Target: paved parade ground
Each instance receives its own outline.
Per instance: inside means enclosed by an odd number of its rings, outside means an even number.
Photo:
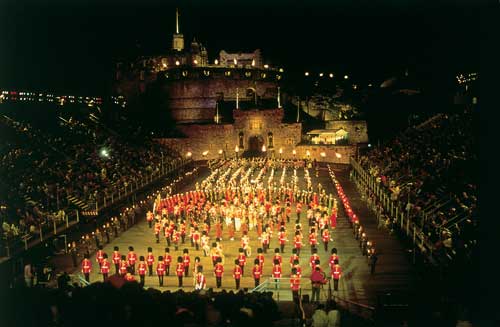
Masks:
[[[354,237],[352,229],[337,197],[327,169],[324,167],[319,170],[319,177],[315,176],[314,169],[309,169],[315,192],[320,182],[327,194],[332,193],[337,200],[338,210],[337,227],[331,233],[333,241],[329,243],[328,251],[324,250],[320,235],[318,239],[318,253],[321,259],[321,266],[329,276],[330,270],[328,263],[331,247],[337,248],[343,273],[338,292],[333,292],[333,280],[331,284],[333,295],[339,300],[347,300],[375,307],[378,293],[384,291],[397,291],[410,292],[415,289],[415,274],[404,249],[395,236],[391,236],[386,229],[377,229],[376,217],[368,209],[356,191],[353,183],[349,181],[347,170],[333,169],[336,175],[350,201],[351,206],[358,217],[367,234],[369,240],[374,242],[379,255],[374,276],[371,275],[367,257],[362,255],[359,242]],[[184,248],[188,248],[191,261],[189,276],[184,278],[184,290],[189,291],[194,289],[192,266],[195,257],[200,257],[207,281],[207,288],[217,288],[210,257],[204,257],[201,248],[197,251],[192,247],[187,236],[185,245],[181,243],[177,252],[171,245],[172,263],[169,276],[164,276],[164,287],[159,287],[158,278],[155,273],[157,257],[164,254],[164,250],[167,246],[164,236],[160,237],[160,244],[156,243],[153,231],[143,217],[138,223],[104,246],[104,250],[108,255],[110,261],[114,246],[119,246],[121,254],[128,254],[128,246],[133,246],[138,257],[142,255],[146,256],[148,247],[152,247],[155,260],[153,277],[146,275],[145,288],[150,287],[174,291],[179,289],[175,269],[176,258],[181,255]],[[241,232],[236,232],[234,240],[229,240],[228,229],[224,227],[222,243],[225,257],[224,264],[224,276],[222,282],[222,289],[235,291],[235,283],[232,274],[240,245]],[[275,299],[279,296],[279,300],[292,300],[289,282],[290,270],[289,260],[292,253],[294,224],[296,218],[295,202],[292,206],[292,218],[286,226],[288,241],[283,256],[283,284],[280,291],[275,293]],[[308,232],[306,213],[307,209],[304,205],[301,217],[304,239],[300,259],[300,265],[302,269],[302,294],[311,294],[309,258],[311,254],[307,236]],[[254,282],[251,271],[260,243],[255,229],[249,232],[252,253],[247,262],[240,287],[250,290],[254,288]],[[279,247],[276,231],[271,238],[270,249],[266,255],[261,284],[271,277],[272,263],[275,248]],[[102,280],[94,253],[91,258],[93,266],[90,282]],[[299,189],[305,188],[304,169],[300,167],[297,171]],[[328,283],[321,293],[321,301],[326,300],[328,293]],[[215,238],[215,229],[212,225],[210,233],[210,244]],[[181,191],[194,190],[195,180]],[[280,179],[281,169],[277,168],[274,179]],[[290,179],[293,170],[288,168],[286,177]],[[111,272],[114,273],[114,267],[111,263]]]

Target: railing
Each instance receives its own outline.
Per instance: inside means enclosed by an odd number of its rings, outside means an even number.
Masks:
[[[139,190],[175,171],[192,162],[192,159],[178,158],[169,163],[161,163],[159,169],[154,171],[150,174],[146,174],[143,179],[136,179],[127,185],[121,187],[117,187],[109,193],[102,194],[95,203],[95,208],[90,209],[97,211],[104,209],[121,200],[135,193]]]
[[[374,320],[376,311],[375,307],[364,304],[346,299],[334,295],[333,298],[339,307],[341,307],[345,310],[353,314],[361,317],[368,320]]]
[[[34,231],[27,233],[23,235],[7,237],[4,236],[2,241],[3,247],[0,252],[0,258],[4,257],[9,258],[22,251],[27,250],[49,238],[56,236],[64,239],[64,243],[60,242],[60,244],[64,244],[64,252],[67,244],[65,231],[80,222],[82,216],[98,216],[99,211],[116,203],[134,194],[138,191],[154,182],[158,181],[169,174],[192,162],[190,159],[182,159],[170,165],[165,165],[158,173],[149,175],[132,187],[124,189],[110,195],[111,201],[107,200],[103,197],[101,207],[97,202],[95,208],[91,208],[88,212],[81,211],[77,209],[65,212],[64,215],[59,217],[55,215],[47,216],[39,224]]]
[[[375,178],[363,169],[355,159],[351,157],[350,161],[353,171],[351,177],[357,185],[359,189],[363,188],[366,190],[370,190],[378,199],[386,213],[391,217],[403,233],[412,240],[414,247],[414,253],[416,248],[419,248],[432,256],[434,248],[433,244],[425,236],[421,228],[416,223],[411,221],[409,214],[409,212],[399,208],[404,208],[404,204],[397,200],[391,200],[391,195],[386,189],[382,188]],[[380,220],[380,215],[377,216]],[[413,258],[415,262],[415,255]]]

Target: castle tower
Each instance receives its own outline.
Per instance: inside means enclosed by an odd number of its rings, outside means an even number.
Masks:
[[[184,41],[183,34],[180,33],[179,24],[179,16],[178,9],[176,9],[176,33],[174,33],[172,43],[172,47],[174,50],[181,51],[184,49]]]

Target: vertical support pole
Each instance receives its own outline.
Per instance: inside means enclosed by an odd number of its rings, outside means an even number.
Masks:
[[[78,223],[80,219],[79,218],[79,211],[78,210],[74,210],[76,211],[76,215],[77,223]]]
[[[65,214],[66,226],[67,229],[69,226],[69,219],[67,214]]]
[[[44,241],[43,240],[42,226],[40,223],[40,242]]]
[[[53,219],[53,223],[54,235],[58,234],[57,233],[57,230],[56,221],[57,220]]]

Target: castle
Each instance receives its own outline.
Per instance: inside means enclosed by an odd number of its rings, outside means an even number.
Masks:
[[[114,87],[114,93],[125,97],[128,103],[134,103],[147,93],[148,88],[155,87],[161,93],[161,104],[170,115],[183,137],[158,139],[158,141],[184,152],[196,160],[202,160],[241,155],[262,155],[285,158],[310,159],[347,163],[351,155],[355,154],[358,144],[368,143],[368,139],[365,122],[340,121],[338,125],[330,121],[328,130],[316,130],[312,138],[303,134],[299,108],[296,113],[286,115],[283,104],[286,98],[280,90],[284,74],[283,68],[272,67],[264,62],[259,49],[249,53],[231,53],[221,50],[217,59],[210,64],[207,49],[193,38],[189,49],[185,48],[184,35],[180,32],[179,15],[176,10],[176,28],[173,36],[171,49],[165,53],[157,56],[141,56],[128,63],[117,63]]]

